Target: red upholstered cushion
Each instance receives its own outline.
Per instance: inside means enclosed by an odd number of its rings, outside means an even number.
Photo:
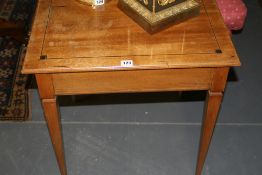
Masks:
[[[244,24],[247,13],[247,9],[245,5],[242,0],[216,0],[219,8],[224,19],[224,21],[227,26],[230,30],[237,30],[242,29],[242,28]]]

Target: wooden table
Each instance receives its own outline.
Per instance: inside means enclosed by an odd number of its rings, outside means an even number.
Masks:
[[[211,0],[202,0],[200,16],[183,23],[173,26],[168,29],[153,35],[148,34],[138,25],[117,8],[115,0],[111,0],[102,8],[94,9],[90,6],[84,6],[73,0],[39,0],[23,69],[23,73],[30,74],[35,74],[42,103],[51,138],[61,174],[67,175],[64,153],[59,112],[56,97],[60,95],[117,93],[126,93],[149,92],[201,90],[207,90],[206,110],[204,116],[196,171],[196,175],[200,175],[207,153],[223,95],[228,73],[230,67],[240,65],[239,59],[232,44],[229,33],[224,24],[215,2]]]

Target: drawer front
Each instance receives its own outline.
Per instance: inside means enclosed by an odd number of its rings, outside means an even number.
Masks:
[[[196,90],[206,90],[210,88],[213,74],[213,68],[193,68],[191,69],[174,69],[152,70],[119,71],[101,72],[70,73],[53,74],[53,77],[55,92],[58,95],[85,94],[113,93],[151,92],[164,91]]]

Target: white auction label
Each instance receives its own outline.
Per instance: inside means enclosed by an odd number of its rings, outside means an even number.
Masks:
[[[132,67],[133,65],[133,60],[121,60],[121,66],[124,67]]]
[[[104,5],[105,1],[106,0],[94,0],[94,5],[98,5],[96,6],[100,5]]]

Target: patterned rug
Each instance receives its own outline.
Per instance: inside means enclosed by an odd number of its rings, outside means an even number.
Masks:
[[[21,69],[24,56],[25,50],[20,43],[13,39],[9,37],[0,37],[0,120],[14,120],[23,121],[28,119],[29,110],[28,103],[28,93],[26,89],[27,79],[26,75],[21,74]]]
[[[33,14],[35,5],[35,0],[0,0],[0,19],[3,19],[9,21],[24,21],[25,23],[30,22],[31,16]]]

